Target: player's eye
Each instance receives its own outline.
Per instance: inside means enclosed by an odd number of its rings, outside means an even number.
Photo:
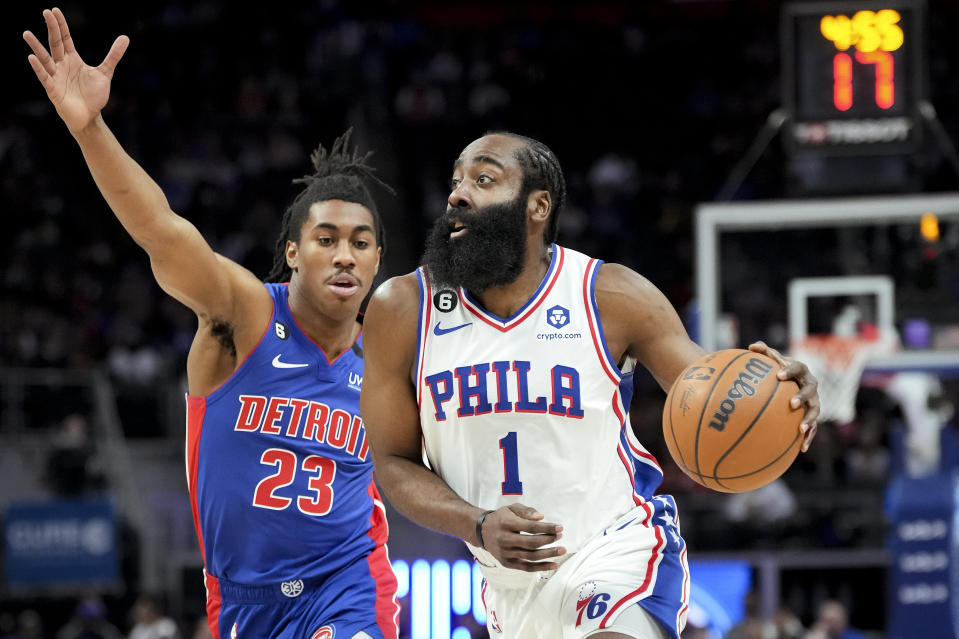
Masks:
[[[494,180],[489,176],[485,174],[481,174],[477,179],[477,183],[481,184],[492,183]]]
[[[333,244],[333,238],[326,236],[321,236],[316,239],[321,245],[328,246]]]
[[[369,247],[370,243],[366,240],[356,240],[353,245],[357,247],[357,248],[364,249]]]
[[[458,178],[455,178],[451,179],[449,184],[450,190],[455,190],[461,182],[462,180]]]

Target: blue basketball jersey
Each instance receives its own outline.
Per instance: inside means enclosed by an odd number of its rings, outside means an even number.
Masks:
[[[208,578],[236,584],[278,584],[293,581],[320,583],[347,567],[367,560],[376,548],[385,544],[387,536],[385,510],[374,483],[372,462],[359,407],[363,370],[361,338],[333,362],[297,325],[288,305],[288,285],[266,284],[275,304],[271,321],[259,343],[224,384],[205,397],[188,396],[187,477],[194,518]],[[375,554],[388,570],[386,552]],[[371,573],[384,575],[383,566],[371,566]]]

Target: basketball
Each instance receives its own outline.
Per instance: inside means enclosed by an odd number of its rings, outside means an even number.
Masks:
[[[804,411],[790,407],[790,400],[798,391],[798,385],[793,380],[781,381],[776,375],[781,366],[770,357],[743,349],[726,349],[707,354],[684,370],[670,388],[664,407],[663,432],[671,456],[682,471],[699,484],[716,491],[735,493],[757,489],[780,477],[794,461],[801,447],[802,437],[799,428]]]

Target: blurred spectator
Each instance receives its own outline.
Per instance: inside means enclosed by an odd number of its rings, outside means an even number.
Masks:
[[[774,544],[797,511],[797,501],[792,491],[782,478],[778,478],[768,484],[757,489],[729,495],[723,503],[723,512],[728,522],[729,535],[737,547],[748,547],[766,544]]]
[[[792,480],[809,488],[822,488],[835,489],[839,484],[841,479],[845,474],[845,460],[842,447],[839,442],[839,433],[835,422],[826,421],[820,424],[816,435],[815,444],[805,454],[799,455],[788,475]]]
[[[198,618],[195,623],[193,633],[191,639],[213,639],[206,617]]]
[[[42,619],[37,611],[32,609],[25,609],[18,614],[14,619],[14,615],[4,615],[0,630],[2,639],[44,639],[45,635],[43,629]]]
[[[64,418],[61,423],[59,432],[55,435],[47,461],[46,470],[46,478],[50,487],[58,497],[79,497],[103,487],[104,476],[96,456],[94,442],[90,435],[87,419],[82,415],[74,413]]]
[[[690,623],[688,623],[681,635],[681,639],[714,639],[709,632],[707,628],[701,627]]]
[[[737,524],[753,524],[763,529],[783,523],[796,512],[797,504],[793,493],[782,479],[777,479],[757,489],[745,492],[732,494],[725,502],[725,514],[730,521]]]
[[[878,407],[867,407],[857,415],[853,446],[846,453],[846,470],[848,482],[855,484],[884,484],[888,478],[890,469],[890,451],[883,441],[883,435],[887,427],[882,409]]]
[[[779,639],[776,634],[776,628],[772,622],[763,620],[760,613],[760,602],[759,593],[755,590],[750,590],[746,595],[744,601],[745,615],[744,619],[729,630],[723,639]]]
[[[134,624],[127,639],[180,639],[180,634],[177,625],[174,620],[164,614],[159,596],[145,593],[136,599],[131,614]]]
[[[776,631],[776,639],[801,639],[806,631],[799,619],[793,612],[784,606],[780,606],[773,615],[773,621]]]
[[[91,596],[81,599],[77,605],[73,617],[62,627],[56,632],[55,639],[123,639],[119,629],[108,620],[106,607],[98,597]]]
[[[865,634],[848,626],[848,615],[846,607],[840,602],[836,600],[826,600],[821,604],[815,621],[804,639],[866,639]]]

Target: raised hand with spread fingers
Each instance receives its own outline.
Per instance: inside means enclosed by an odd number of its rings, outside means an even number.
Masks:
[[[23,37],[33,52],[27,59],[45,89],[50,100],[71,132],[75,133],[85,128],[98,116],[108,100],[114,70],[131,42],[125,34],[117,37],[103,61],[96,67],[85,64],[76,49],[65,17],[61,9],[43,10],[43,16],[47,26],[49,52],[31,31],[25,31]]]

